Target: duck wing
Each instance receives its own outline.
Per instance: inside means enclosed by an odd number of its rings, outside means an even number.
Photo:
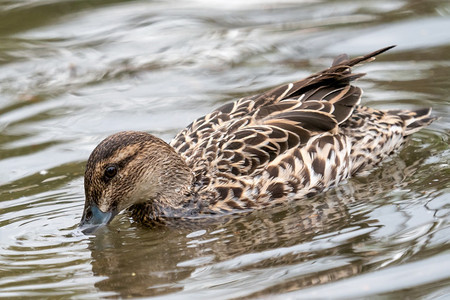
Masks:
[[[362,92],[360,88],[350,85],[350,82],[364,75],[360,73],[352,73],[350,68],[360,63],[373,60],[375,56],[392,48],[391,46],[373,52],[367,55],[351,59],[344,55],[338,56],[330,68],[299,81],[282,85],[261,94],[243,98],[223,105],[211,113],[194,121],[174,138],[171,143],[178,153],[184,157],[190,166],[196,168],[197,163],[206,168],[205,159],[211,163],[216,162],[220,170],[225,171],[225,166],[236,175],[241,174],[249,174],[264,166],[286,150],[306,143],[310,137],[322,132],[337,132],[337,126],[348,119],[360,101]]]
[[[274,162],[292,154],[290,149],[297,149],[307,145],[310,140],[324,134],[328,136],[337,134],[339,125],[349,118],[360,101],[362,90],[349,83],[365,74],[351,72],[351,67],[357,64],[373,60],[375,56],[393,47],[387,47],[363,56],[351,59],[344,55],[337,57],[330,68],[299,81],[280,86],[258,95],[243,98],[220,107],[211,113],[196,120],[174,138],[171,144],[193,170],[196,176],[196,181],[202,186],[220,182],[227,184],[245,176],[258,176]],[[329,143],[338,143],[337,139],[321,139],[320,147],[330,148],[325,141]]]

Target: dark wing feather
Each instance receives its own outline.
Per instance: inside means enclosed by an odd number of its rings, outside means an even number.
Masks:
[[[313,136],[324,132],[337,133],[338,125],[347,120],[360,101],[362,91],[349,83],[365,74],[351,73],[350,67],[363,62],[373,60],[375,56],[391,48],[387,47],[374,52],[370,54],[349,60],[347,56],[339,56],[330,68],[299,81],[280,86],[261,94],[240,99],[222,106],[211,113],[195,121],[177,135],[171,143],[178,153],[184,157],[189,166],[193,168],[198,180],[215,171],[213,178],[218,177],[217,172],[222,174],[231,173],[235,175],[245,175],[256,174],[277,157],[289,149],[304,145]]]

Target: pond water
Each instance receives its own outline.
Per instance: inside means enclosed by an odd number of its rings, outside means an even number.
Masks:
[[[400,0],[349,1],[233,1],[218,0],[160,1],[113,1],[1,0],[0,8],[0,297],[69,298],[121,298],[147,296],[206,299],[253,298],[293,299],[370,297],[442,299],[450,296],[450,71],[450,3],[444,0],[426,1]],[[359,71],[369,73],[357,83],[365,90],[363,103],[380,109],[432,107],[439,120],[413,136],[402,151],[366,176],[360,176],[315,197],[273,209],[269,209],[210,225],[150,228],[134,224],[125,213],[94,236],[74,234],[81,217],[84,203],[83,174],[87,158],[98,142],[108,135],[121,130],[145,130],[168,141],[191,121],[227,101],[262,91],[282,83],[296,80],[327,67],[335,56],[345,52],[355,57],[392,44],[399,45],[370,64],[359,67]]]

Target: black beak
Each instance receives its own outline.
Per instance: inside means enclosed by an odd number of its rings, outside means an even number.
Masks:
[[[110,222],[117,214],[116,210],[106,212],[102,212],[95,204],[91,204],[86,207],[80,223],[79,227],[84,234],[88,234],[92,233],[101,227],[110,223]]]

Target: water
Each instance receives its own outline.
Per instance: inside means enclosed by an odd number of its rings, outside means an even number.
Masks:
[[[220,1],[111,1],[2,0],[0,4],[0,231],[0,297],[83,298],[157,296],[183,299],[194,294],[196,299],[255,298],[358,298],[362,297],[443,299],[450,296],[450,152],[449,148],[450,128],[450,54],[450,6],[448,1]],[[351,179],[347,183],[311,199],[209,225],[197,226],[145,228],[130,221],[125,213],[94,237],[74,234],[82,213],[84,201],[82,178],[87,157],[98,142],[111,133],[129,129],[147,131],[168,140],[191,121],[227,101],[297,79],[328,66],[334,56],[344,52],[360,55],[391,44],[399,46],[358,70],[369,74],[357,83],[365,89],[364,103],[377,108],[414,108],[431,106],[440,119],[427,129],[415,134],[403,150],[369,175]]]

